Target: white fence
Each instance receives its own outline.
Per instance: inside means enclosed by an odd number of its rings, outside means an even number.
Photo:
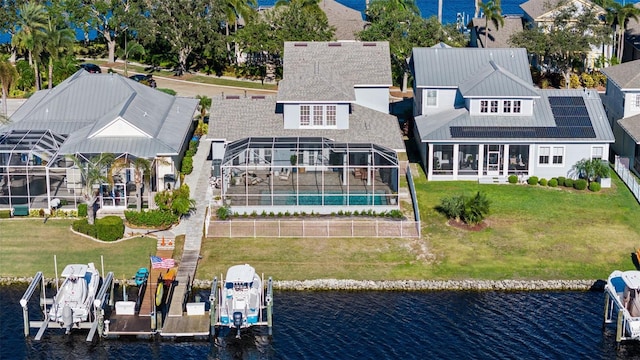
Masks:
[[[624,163],[620,159],[618,155],[615,158],[614,168],[616,172],[621,179],[627,186],[633,194],[636,199],[640,202],[640,183],[638,183],[636,176],[630,171]]]
[[[206,236],[212,238],[222,238],[293,237],[299,238],[308,237],[370,237],[401,238],[419,237],[420,222],[388,219],[356,220],[340,220],[336,219],[318,220],[238,220],[213,221],[207,218]]]

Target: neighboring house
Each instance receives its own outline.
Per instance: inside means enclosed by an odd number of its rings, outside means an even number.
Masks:
[[[540,90],[533,85],[525,49],[429,48],[414,48],[410,65],[414,76],[414,133],[428,180],[475,180],[495,182],[505,182],[510,174],[526,178],[533,175],[547,179],[560,176],[571,177],[573,165],[581,159],[595,157],[607,159],[610,145],[614,140],[598,92],[591,90]]]
[[[468,26],[471,32],[470,35],[470,47],[489,48],[504,48],[511,47],[509,40],[512,35],[524,30],[523,19],[521,16],[509,15],[503,17],[504,25],[499,26],[497,30],[495,28],[495,24],[490,20],[487,26],[485,18],[473,18]],[[485,32],[488,31],[487,40],[488,44],[485,44]],[[484,30],[486,26],[488,30]]]
[[[113,153],[123,168],[113,174],[113,188],[110,184],[96,185],[101,191],[100,203],[102,207],[126,207],[130,196],[135,196],[135,174],[129,164],[137,158],[143,158],[152,162],[151,183],[151,191],[163,190],[169,186],[176,186],[175,182],[182,157],[186,151],[195,125],[194,116],[199,100],[171,96],[117,74],[92,74],[81,70],[50,90],[41,90],[32,95],[10,118],[11,122],[0,128],[0,203],[4,205],[29,204],[29,208],[51,208],[51,200],[55,198],[73,205],[83,202],[83,181],[81,173],[69,156],[74,156],[84,162],[101,153]]]
[[[396,117],[389,115],[389,89],[392,84],[389,46],[388,42],[285,42],[282,79],[277,96],[224,96],[213,99],[208,138],[212,140],[213,175],[219,179],[223,197],[232,211],[242,213],[283,212],[329,213],[345,210],[389,210],[398,208],[397,195],[400,170],[397,154],[405,149]]]
[[[519,5],[524,12],[524,19],[526,26],[535,27],[539,27],[545,29],[550,29],[563,9],[569,9],[573,6],[576,10],[576,15],[583,13],[584,9],[589,8],[594,9],[594,14],[601,21],[603,21],[606,11],[599,6],[588,0],[530,0]],[[596,61],[604,55],[604,59],[610,59],[613,53],[613,48],[611,44],[599,44],[591,47],[591,51],[589,52],[585,61],[586,68],[594,68]]]
[[[637,174],[640,174],[640,60],[637,60],[608,67],[601,71],[608,77],[606,92],[603,96],[603,101],[611,127],[615,136],[615,143],[612,148],[613,152],[620,156],[629,158],[630,168],[634,170]]]

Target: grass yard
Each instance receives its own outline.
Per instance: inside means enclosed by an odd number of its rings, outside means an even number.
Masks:
[[[482,185],[475,182],[426,182],[423,172],[416,179],[423,229],[423,239],[215,239],[204,239],[202,250],[203,259],[198,269],[197,278],[207,279],[224,274],[230,265],[248,262],[259,271],[282,280],[325,278],[340,278],[378,280],[417,279],[587,279],[606,278],[613,269],[629,269],[633,267],[630,256],[636,247],[640,246],[640,211],[636,200],[616,176],[613,180],[613,186],[598,193],[561,188],[521,185]],[[477,191],[485,192],[492,203],[488,220],[489,227],[479,232],[471,232],[446,225],[446,218],[435,210],[442,198],[463,193],[472,195]]]
[[[334,278],[368,280],[431,279],[604,279],[613,269],[632,269],[631,254],[640,244],[640,213],[638,203],[618,178],[614,176],[612,188],[596,193],[559,188],[522,185],[481,185],[475,182],[426,182],[424,172],[415,177],[423,225],[423,239],[332,238],[304,239],[204,239],[196,278],[208,279],[225,274],[228,266],[249,262],[258,271],[279,280],[298,280],[322,278]],[[155,252],[155,239],[141,238],[114,244],[101,244],[72,234],[69,230],[71,220],[49,220],[45,225],[41,219],[0,220],[0,276],[30,276],[42,269],[47,277],[53,277],[53,255],[57,253],[59,268],[68,263],[100,262],[100,255],[104,255],[106,271],[113,271],[117,278],[133,276],[139,266],[148,266],[148,255]],[[434,209],[444,197],[465,193],[471,195],[478,191],[485,192],[492,203],[487,228],[476,233],[448,226],[445,217]],[[180,235],[176,240],[175,259],[180,260],[184,238]]]
[[[69,230],[73,220],[65,220],[49,219],[45,224],[41,218],[5,220],[0,221],[0,273],[0,277],[17,277],[32,276],[38,271],[43,271],[45,278],[55,278],[54,255],[57,255],[58,275],[66,265],[72,263],[83,263],[94,262],[97,268],[101,271],[101,255],[104,259],[105,271],[113,271],[115,277],[119,279],[132,277],[140,266],[149,267],[149,254],[155,254],[156,240],[151,238],[137,238],[117,243],[100,243],[74,234]]]

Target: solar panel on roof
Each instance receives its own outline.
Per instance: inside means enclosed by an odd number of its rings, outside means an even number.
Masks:
[[[486,127],[464,126],[450,128],[452,138],[595,138],[595,132],[591,126],[552,127]]]
[[[584,107],[585,106],[584,99],[581,97],[555,96],[551,96],[549,97],[548,98],[549,102],[552,107],[557,106],[580,106]]]
[[[585,106],[579,107],[575,107],[553,106],[551,107],[554,117],[559,116],[587,116],[589,115],[587,110]]]

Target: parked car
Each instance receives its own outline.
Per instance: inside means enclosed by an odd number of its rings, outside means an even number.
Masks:
[[[79,65],[81,68],[90,73],[100,73],[102,72],[100,67],[98,65],[90,63],[84,63]]]
[[[153,88],[156,88],[156,81],[153,79],[151,74],[134,74],[136,75],[129,76],[129,78],[137,82],[139,82],[147,85]]]

